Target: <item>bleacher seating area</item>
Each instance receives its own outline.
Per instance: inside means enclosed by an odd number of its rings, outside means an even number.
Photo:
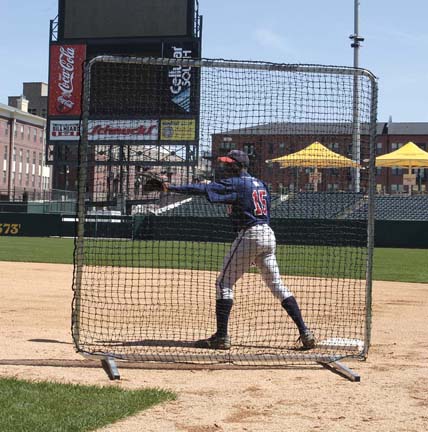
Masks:
[[[334,193],[326,192],[303,192],[275,198],[272,203],[272,218],[313,219],[367,219],[367,197],[360,193],[354,193],[338,192]],[[375,196],[375,219],[380,220],[428,221],[428,195],[400,196]],[[202,196],[183,197],[182,204],[178,203],[175,207],[161,212],[163,216],[227,217],[226,205],[211,204]]]
[[[194,217],[227,217],[226,206],[224,205],[212,204],[203,196],[183,196],[183,200],[181,205],[178,205],[173,208],[159,213],[165,216]]]
[[[367,219],[368,204],[367,197],[363,193],[341,192],[302,192],[280,196],[275,196],[272,201],[271,215],[273,219],[330,219],[363,220]],[[227,217],[227,205],[212,204],[203,196],[195,196],[176,194],[166,196],[155,204],[150,204],[136,206],[132,214],[150,214],[175,217]],[[428,194],[410,196],[404,195],[375,195],[375,219],[385,221],[428,221]],[[71,214],[75,212],[76,206],[76,199],[57,200],[47,199],[36,201],[0,201],[0,213],[16,213]]]
[[[428,221],[428,195],[400,196],[383,196],[375,196],[375,220],[394,221]],[[366,219],[368,206],[366,202],[365,204],[345,217],[348,219]]]
[[[302,193],[293,194],[286,196],[285,199],[274,200],[272,206],[272,217],[283,218],[316,219],[335,219],[339,218],[349,210],[354,209],[364,198],[363,194],[353,193],[334,193],[300,192]]]

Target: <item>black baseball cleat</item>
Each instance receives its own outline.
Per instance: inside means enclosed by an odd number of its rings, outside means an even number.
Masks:
[[[230,336],[220,337],[219,337],[215,334],[209,338],[196,341],[194,345],[197,348],[207,349],[224,350],[229,350],[231,347],[231,341]]]
[[[311,349],[315,347],[315,339],[314,335],[312,331],[308,329],[307,329],[301,333],[300,334],[300,338],[299,338],[303,346],[303,349],[307,349],[305,350]]]

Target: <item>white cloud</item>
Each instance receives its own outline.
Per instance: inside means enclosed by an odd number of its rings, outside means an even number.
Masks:
[[[255,30],[254,37],[257,43],[262,47],[266,49],[273,50],[277,52],[285,53],[291,56],[293,53],[287,43],[286,39],[282,36],[269,29],[264,28],[260,28]]]

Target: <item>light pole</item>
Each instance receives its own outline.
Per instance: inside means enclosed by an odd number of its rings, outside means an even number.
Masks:
[[[361,159],[360,136],[360,127],[359,96],[359,74],[355,71],[353,79],[353,114],[352,137],[352,159],[359,164]],[[360,3],[359,0],[354,0],[354,33],[348,37],[352,40],[351,46],[354,51],[354,59],[353,66],[356,70],[359,66],[359,54],[360,42],[364,41],[364,38],[360,37],[359,32],[359,7]],[[353,176],[354,192],[360,192],[360,169],[358,167],[352,170]]]

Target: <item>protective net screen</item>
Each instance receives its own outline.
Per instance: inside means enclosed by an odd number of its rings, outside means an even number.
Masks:
[[[247,365],[273,365],[366,356],[369,342],[372,234],[373,159],[376,113],[376,82],[369,72],[344,68],[208,60],[152,59],[100,57],[87,64],[80,148],[78,235],[76,239],[72,331],[77,350],[87,354],[100,354],[133,361],[193,362],[209,363],[224,362]]]

